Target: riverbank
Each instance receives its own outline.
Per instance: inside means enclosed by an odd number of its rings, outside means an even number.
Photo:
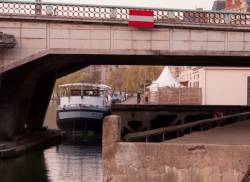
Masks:
[[[57,130],[43,130],[41,131],[27,131],[21,135],[17,136],[13,140],[9,141],[0,141],[0,159],[15,157],[24,153],[36,150],[45,149],[51,146],[58,145],[61,141],[62,136],[63,134],[61,131]]]

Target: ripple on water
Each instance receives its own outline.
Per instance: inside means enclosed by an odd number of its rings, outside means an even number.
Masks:
[[[101,146],[95,146],[73,145],[61,145],[54,147],[44,151],[44,155],[46,163],[49,181],[54,182],[94,182],[102,182],[102,175],[101,152]]]

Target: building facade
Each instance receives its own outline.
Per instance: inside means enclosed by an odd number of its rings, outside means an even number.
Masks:
[[[250,68],[221,67],[183,67],[182,69],[183,71],[179,73],[178,79],[183,87],[196,88],[201,88],[202,92],[202,104],[205,105],[250,105]]]
[[[179,82],[180,82],[183,87],[194,88],[199,88],[199,77],[200,73],[199,75],[200,69],[202,67],[188,66],[183,66],[179,68],[180,70],[180,71],[177,77]]]
[[[227,11],[232,11],[249,12],[250,10],[250,0],[217,0],[215,1],[214,1],[213,5],[212,10],[218,11],[222,10]]]
[[[226,0],[225,3],[225,10],[231,10],[236,11],[247,12],[248,10],[248,9],[250,2],[249,0]]]

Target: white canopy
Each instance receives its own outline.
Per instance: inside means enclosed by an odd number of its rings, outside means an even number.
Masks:
[[[161,87],[180,87],[180,83],[173,77],[170,71],[168,66],[165,66],[162,72],[158,78],[157,80],[153,81],[151,85],[148,87],[150,90],[151,91],[158,91],[158,88]]]
[[[100,89],[104,89],[108,90],[109,88],[111,91],[111,87],[108,86],[104,84],[100,84],[86,83],[67,83],[69,84],[65,84],[59,85],[60,88],[75,87],[90,87]]]

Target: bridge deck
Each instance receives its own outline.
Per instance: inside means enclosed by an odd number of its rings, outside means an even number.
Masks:
[[[211,130],[200,132],[194,132],[189,135],[187,135],[172,140],[166,141],[166,143],[175,144],[184,144],[209,145],[211,144],[216,145],[250,145],[250,120],[246,120],[248,121],[243,121],[217,128],[209,129]]]

